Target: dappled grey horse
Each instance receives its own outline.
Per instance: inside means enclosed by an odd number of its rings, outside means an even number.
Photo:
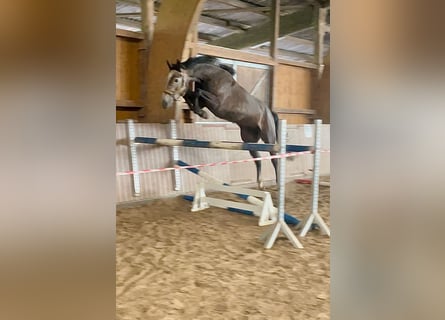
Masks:
[[[190,81],[189,83],[194,88],[187,88],[184,95],[182,96],[192,111],[201,117],[207,119],[209,114],[201,108],[205,108],[207,103],[210,103],[217,98],[209,92],[203,89],[201,81]],[[205,56],[192,57],[185,61],[181,62],[178,59],[175,64],[171,64],[168,60],[167,64],[170,70],[176,70],[180,72],[185,69],[190,69],[199,64],[213,64],[230,73],[232,76],[235,75],[235,70],[231,67],[222,63],[217,59],[213,57],[204,55]],[[163,99],[163,103],[168,103],[175,94],[168,96]],[[171,86],[175,86],[174,82]],[[167,88],[164,92],[168,92]],[[175,83],[180,85],[182,83]],[[177,100],[178,96],[174,99]]]
[[[277,142],[277,132],[278,118],[277,114],[271,111],[267,105],[249,93],[237,83],[228,70],[215,63],[197,63],[183,69],[184,65],[177,64],[173,67],[169,64],[171,70],[168,76],[167,85],[162,97],[163,108],[173,107],[174,101],[182,97],[187,96],[186,102],[198,115],[203,107],[207,107],[215,116],[237,124],[240,128],[241,137],[244,142],[256,143],[261,138],[264,142],[273,144]],[[261,172],[261,160],[255,161],[258,186],[262,189]],[[248,150],[253,158],[261,157],[258,151]],[[271,159],[275,172],[277,179],[277,159]]]

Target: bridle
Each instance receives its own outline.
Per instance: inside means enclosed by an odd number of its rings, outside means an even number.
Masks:
[[[187,83],[186,79],[187,75],[182,72],[176,71],[177,72],[182,76],[177,78],[177,79],[181,79],[182,82],[180,87],[179,87],[177,91],[173,91],[173,90],[166,88],[168,89],[163,90],[163,93],[168,95],[172,97],[175,101],[179,101],[180,99],[185,93],[187,89]]]
[[[168,95],[172,97],[175,101],[179,101],[181,97],[182,97],[180,93],[175,92],[171,90],[166,89],[166,90],[163,91],[163,93]]]

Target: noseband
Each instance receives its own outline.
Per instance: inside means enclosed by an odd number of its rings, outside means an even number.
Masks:
[[[187,86],[186,81],[186,75],[181,72],[181,77],[177,79],[181,79],[181,86],[176,91],[166,88],[167,89],[163,90],[163,93],[168,95],[170,96],[176,101],[180,100],[180,99],[185,93],[187,89],[186,86]]]
[[[170,96],[176,101],[180,100],[181,96],[180,94],[175,92],[171,90],[166,89],[166,90],[163,91],[163,93],[168,95]]]
[[[168,95],[170,96],[176,101],[180,100],[180,98],[184,96],[187,91],[188,90],[195,91],[195,83],[200,81],[199,80],[193,77],[189,77],[188,75],[181,72],[180,71],[181,77],[182,85],[177,91],[173,91],[173,90],[166,88],[168,89],[163,90],[163,93]]]

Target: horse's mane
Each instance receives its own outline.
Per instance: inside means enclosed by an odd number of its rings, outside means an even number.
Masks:
[[[189,58],[185,61],[181,62],[178,60],[173,64],[168,63],[170,70],[174,70],[181,71],[181,69],[190,69],[199,64],[211,64],[217,66],[226,71],[230,73],[232,76],[235,75],[235,70],[231,67],[229,65],[223,64],[216,58],[211,56],[203,55],[204,56],[192,57]]]

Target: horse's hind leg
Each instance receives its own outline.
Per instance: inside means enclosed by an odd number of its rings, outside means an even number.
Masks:
[[[262,180],[260,179],[261,175],[261,160],[255,160],[254,162],[256,167],[257,177],[258,188],[261,189],[263,189],[264,188]],[[260,153],[257,151],[249,150],[250,155],[254,158],[258,158],[260,157]]]
[[[258,141],[260,137],[260,133],[258,128],[254,128],[240,127],[241,131],[241,137],[244,142],[254,143],[258,142]],[[261,160],[254,160],[255,163],[257,175],[257,181],[259,189],[263,189],[263,183],[260,178],[261,176]],[[249,150],[250,155],[254,158],[259,158],[261,154],[257,151]]]
[[[277,186],[278,184],[278,159],[274,158],[275,159],[271,159],[271,161],[273,165],[275,173],[276,180]],[[276,155],[276,153],[272,152],[269,153],[272,155]]]
[[[267,122],[263,126],[260,132],[260,136],[262,140],[266,143],[274,144],[277,143],[277,131],[276,129],[277,121],[274,121],[274,119],[271,115],[271,117],[267,117]],[[275,158],[271,160],[274,168],[276,180],[276,181],[278,185],[278,159]],[[270,155],[275,155],[278,153],[272,152],[270,152]]]

